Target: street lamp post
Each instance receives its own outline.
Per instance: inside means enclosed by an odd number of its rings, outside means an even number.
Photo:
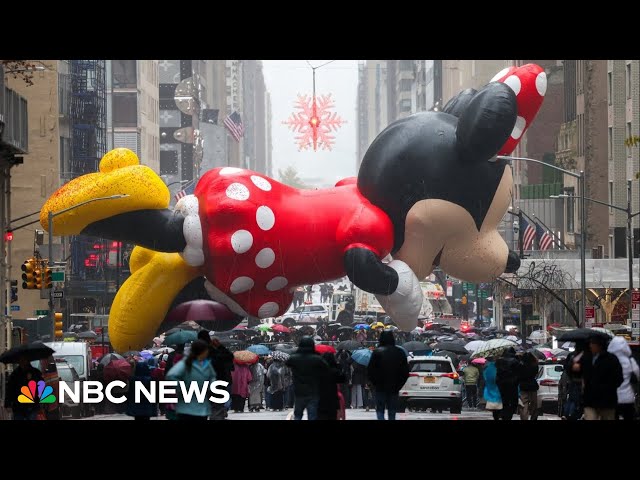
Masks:
[[[554,169],[579,180],[580,189],[581,207],[581,232],[580,236],[581,240],[580,257],[581,279],[581,291],[582,305],[580,309],[580,320],[581,326],[584,326],[585,318],[586,296],[586,213],[585,200],[586,192],[585,172],[581,170],[579,174],[547,163],[539,160],[523,157],[499,156],[496,158],[511,161],[522,161],[532,163],[536,163]]]
[[[93,202],[105,200],[111,200],[128,197],[128,194],[117,194],[106,197],[101,197],[90,199],[80,203],[56,212],[48,211],[48,263],[53,265],[53,220],[55,217]],[[49,316],[53,321],[53,309],[54,305],[53,288],[51,288],[49,292],[48,306],[49,310]],[[55,322],[53,322],[52,330],[53,334],[52,341],[55,341]]]
[[[633,260],[634,256],[633,247],[633,233],[632,222],[634,217],[640,215],[640,211],[632,214],[632,180],[628,179],[627,182],[627,206],[624,208],[594,199],[585,197],[584,200],[596,203],[620,211],[625,212],[627,216],[627,246],[629,294],[629,315],[632,314],[633,305],[632,301],[633,283]],[[560,195],[553,195],[549,198],[576,198],[570,195],[562,194]]]

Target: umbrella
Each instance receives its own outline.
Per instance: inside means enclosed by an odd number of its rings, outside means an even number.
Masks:
[[[409,333],[417,334],[424,333],[424,329],[420,327],[416,327]]]
[[[615,336],[613,332],[610,330],[605,328],[599,327],[591,327],[591,330],[598,332],[611,338],[612,338]]]
[[[475,340],[470,342],[465,345],[465,349],[469,352],[473,353],[474,352],[479,348],[487,342],[480,340]]]
[[[403,348],[408,351],[416,353],[419,352],[427,352],[432,350],[429,346],[422,342],[416,341],[410,341],[403,344],[402,345]]]
[[[63,333],[63,337],[64,339],[69,338],[74,339],[74,340],[78,338],[78,334],[74,332],[68,331],[70,332],[65,332]]]
[[[353,352],[351,357],[354,362],[360,365],[364,366],[368,366],[372,355],[372,351],[368,349],[361,349]]]
[[[410,354],[409,353],[404,347],[397,345],[396,346],[396,347],[403,351],[404,355],[405,354],[408,358]]]
[[[434,349],[447,351],[459,354],[465,354],[469,351],[464,347],[466,346],[456,342],[440,342],[435,345]]]
[[[293,345],[289,344],[277,344],[274,348],[274,350],[281,351],[290,355],[290,354],[295,353],[296,349],[297,348]]]
[[[102,344],[106,344],[110,343],[110,338],[108,334],[106,333],[103,335],[101,334],[96,337],[95,343]]]
[[[250,365],[255,364],[258,360],[258,355],[252,352],[247,350],[237,351],[233,353],[235,363],[241,365]]]
[[[486,359],[481,357],[480,358],[476,358],[471,361],[472,364],[480,365],[484,365],[486,363]]]
[[[202,327],[194,321],[190,320],[181,323],[175,327],[184,330],[190,330],[197,331],[202,330]]]
[[[506,349],[510,347],[516,348],[516,343],[502,338],[498,338],[496,339],[488,340],[486,343],[478,348],[473,355],[474,358],[480,357],[484,357],[495,356],[502,353]]]
[[[14,363],[18,363],[21,357],[26,357],[27,360],[31,361],[43,359],[48,357],[54,353],[54,350],[40,342],[33,342],[31,343],[17,346],[3,353],[0,357],[0,362],[7,364]]]
[[[337,329],[338,332],[351,332],[352,330],[352,328],[348,326],[342,326]]]
[[[579,341],[586,342],[595,335],[605,335],[608,339],[608,335],[604,334],[601,332],[588,328],[578,328],[571,331],[564,333],[558,337],[558,341],[567,342],[574,342]]]
[[[383,328],[383,329],[385,328],[385,324],[381,322],[377,322],[370,325],[371,329]]]
[[[456,368],[458,368],[457,367],[459,363],[459,357],[455,352],[445,351],[438,351],[433,354],[433,356],[437,356],[446,357],[450,358]]]
[[[335,354],[336,350],[333,346],[324,344],[316,344],[315,347],[315,351],[320,354],[328,353],[332,353]]]
[[[203,299],[199,299],[182,303],[177,306],[167,314],[165,321],[176,323],[180,323],[188,321],[206,321],[230,318],[236,319],[236,316],[224,305],[214,301]]]
[[[268,331],[273,329],[272,328],[270,325],[266,324],[262,324],[257,327],[257,329],[262,332]]]
[[[504,338],[504,339],[509,341],[516,342],[518,341],[518,337],[514,335],[509,335],[505,337]]]
[[[530,334],[528,338],[531,340],[545,340],[549,335],[548,333],[543,330],[535,330]]]
[[[547,356],[541,351],[537,349],[532,349],[527,351],[532,354],[539,360],[546,360],[547,358]]]
[[[271,353],[271,355],[274,360],[278,360],[284,362],[285,362],[290,358],[289,354],[283,351],[277,350],[276,350]]]
[[[197,340],[197,332],[192,330],[191,331],[187,330],[181,330],[181,331],[168,335],[165,339],[165,343],[168,345],[176,345],[183,344]]]
[[[124,357],[118,354],[114,353],[110,353],[103,356],[99,359],[99,364],[103,365],[104,366],[108,365],[111,361],[116,360],[124,360]]]
[[[138,351],[129,351],[122,354],[122,356],[126,358],[127,357],[140,357],[140,352]]]
[[[81,332],[77,334],[77,338],[82,339],[94,339],[98,337],[98,335],[93,331],[90,330],[88,331]]]
[[[140,352],[140,356],[146,360],[152,358],[153,358],[154,352],[148,350],[144,350]]]
[[[385,328],[383,328],[387,331],[391,331],[394,332],[399,330],[399,328],[397,326],[393,325],[385,325]]]
[[[327,331],[331,331],[336,330],[342,327],[341,323],[331,323],[333,324],[329,324],[326,328]]]
[[[246,330],[247,328],[246,326],[242,325],[238,325],[231,330]]]
[[[357,330],[366,330],[372,328],[367,324],[358,324],[352,329]]]
[[[105,382],[109,382],[117,380],[126,381],[130,378],[132,370],[132,366],[127,360],[121,359],[117,359],[112,361],[104,367],[103,373]]]
[[[272,331],[282,333],[290,333],[291,331],[291,329],[281,324],[277,324],[272,327]]]
[[[267,355],[271,352],[267,346],[260,344],[257,345],[253,345],[247,348],[248,351],[260,356],[263,355]]]
[[[341,342],[337,345],[336,350],[347,350],[352,351],[360,349],[365,348],[361,343],[354,340],[347,340]]]

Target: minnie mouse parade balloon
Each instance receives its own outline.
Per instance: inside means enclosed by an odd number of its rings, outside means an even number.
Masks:
[[[511,200],[512,176],[506,162],[495,158],[497,153],[511,153],[538,111],[547,85],[543,70],[533,64],[503,72],[500,77],[479,91],[465,90],[449,102],[441,112],[422,112],[392,123],[374,140],[365,155],[357,178],[344,179],[330,189],[298,190],[253,171],[232,167],[211,169],[200,178],[193,195],[182,197],[173,210],[169,209],[169,192],[163,181],[128,149],[114,149],[102,158],[99,172],[78,177],[57,190],[42,207],[41,224],[47,229],[48,214],[94,199],[101,199],[53,217],[54,235],[86,234],[136,243],[130,262],[132,274],[118,292],[111,309],[109,331],[112,344],[117,351],[138,349],[152,339],[177,293],[192,280],[203,275],[209,296],[239,315],[263,318],[281,315],[289,308],[296,286],[320,283],[347,275],[358,288],[375,294],[388,314],[404,331],[414,329],[424,295],[419,284],[437,265],[451,276],[473,282],[491,281],[503,273],[518,270],[519,257],[509,250],[496,229]],[[382,262],[391,253],[390,263]]]

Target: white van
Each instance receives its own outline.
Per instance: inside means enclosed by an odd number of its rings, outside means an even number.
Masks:
[[[84,342],[49,342],[45,344],[54,350],[53,357],[56,358],[62,358],[71,365],[73,366],[78,375],[81,380],[89,380],[92,365],[90,348],[88,343]]]

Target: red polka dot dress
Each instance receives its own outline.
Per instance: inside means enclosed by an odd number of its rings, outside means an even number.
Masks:
[[[282,315],[290,305],[295,287],[344,277],[343,255],[346,250],[355,246],[370,249],[381,259],[388,255],[393,245],[393,228],[389,217],[360,194],[353,179],[342,181],[334,188],[315,190],[298,190],[252,171],[231,167],[209,170],[200,180],[194,193],[198,200],[207,280],[233,300],[248,314],[260,318]]]

